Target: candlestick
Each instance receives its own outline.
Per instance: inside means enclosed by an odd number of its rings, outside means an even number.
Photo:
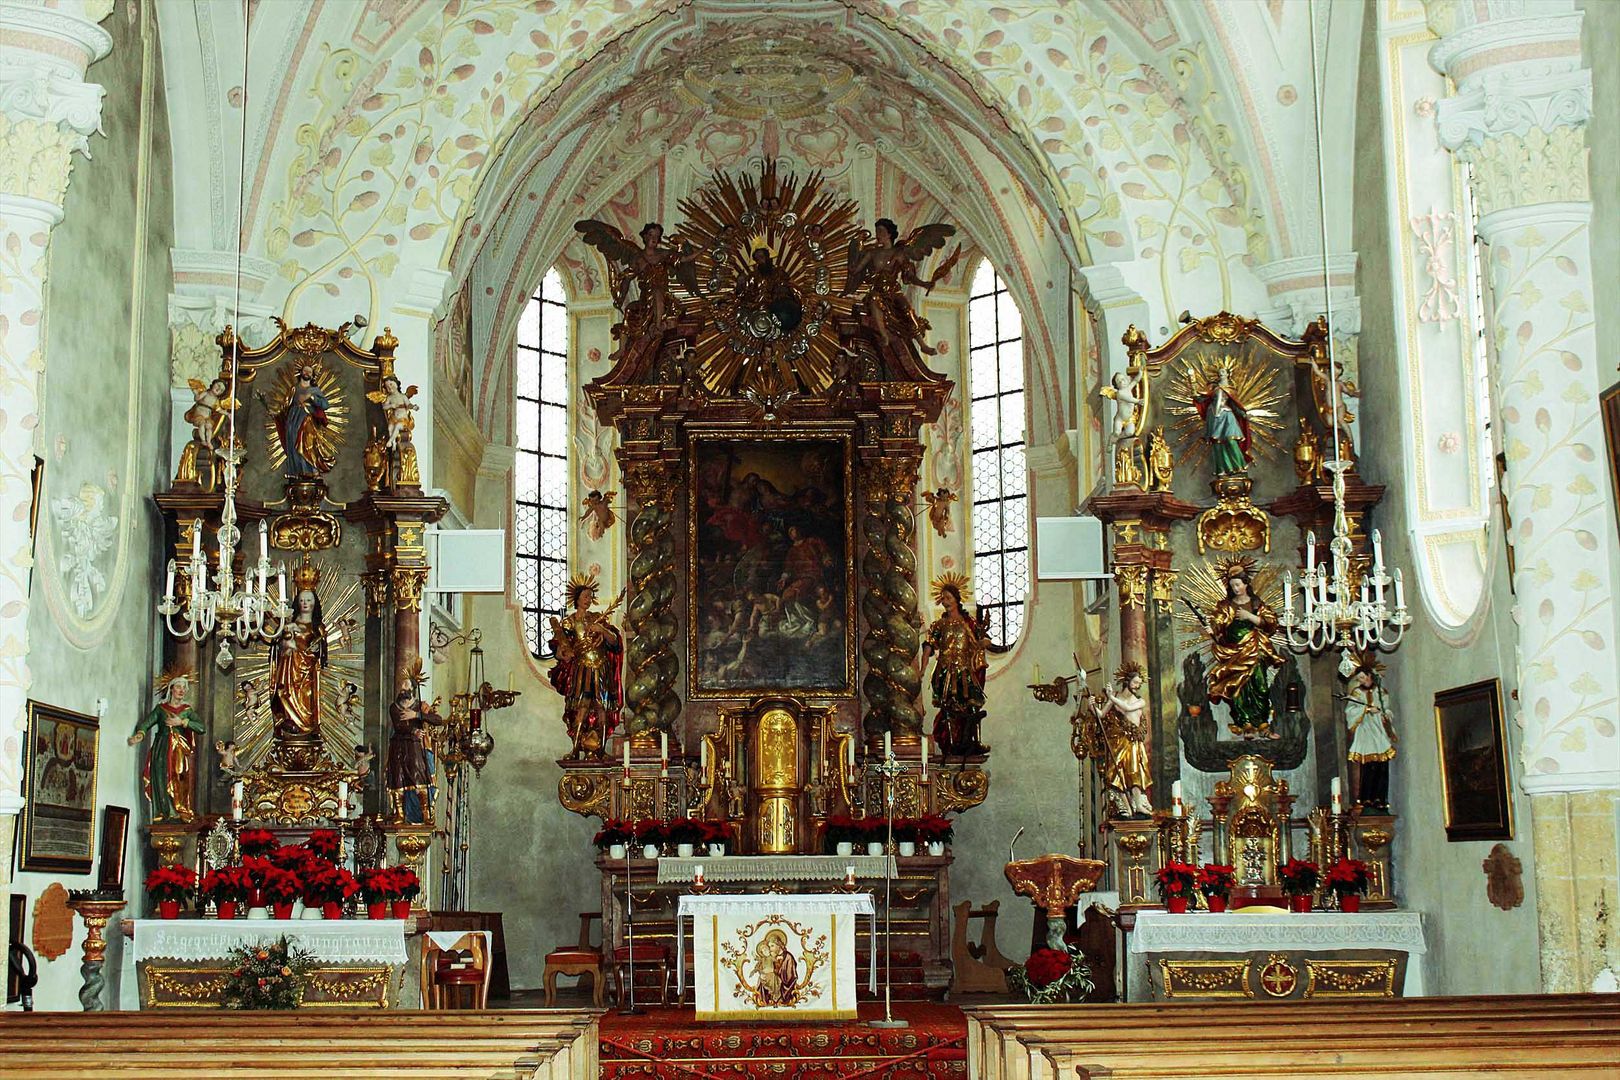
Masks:
[[[277,573],[278,581],[278,592],[280,602],[285,606],[287,595],[285,565],[280,565]]]
[[[268,560],[268,547],[267,522],[262,519],[259,523],[259,534],[261,550],[261,560]]]
[[[892,741],[891,732],[885,730],[883,738],[884,758],[885,761],[891,760],[893,756],[892,749]]]
[[[174,596],[174,586],[176,574],[176,569],[174,561],[170,560],[167,565],[166,578],[164,593],[165,598]]]
[[[629,739],[627,735],[623,743],[623,774],[624,780],[627,784],[630,780],[631,764],[631,751]]]
[[[233,784],[231,806],[232,820],[237,823],[243,820],[243,804],[244,784],[241,780]]]
[[[1284,585],[1285,587],[1285,613],[1291,617],[1294,613],[1294,584],[1291,572],[1285,575]]]
[[[1405,608],[1403,579],[1401,569],[1397,568],[1394,572],[1395,598],[1397,611]]]
[[[700,770],[706,776],[708,771],[709,761],[709,745],[706,739],[700,739]]]
[[[340,781],[338,787],[338,815],[339,819],[346,820],[349,816],[348,781]]]
[[[666,732],[660,732],[659,736],[660,754],[660,759],[667,762],[668,756],[668,736]]]
[[[1307,564],[1306,569],[1308,574],[1314,571],[1316,564],[1315,543],[1314,531],[1307,534],[1306,550],[1307,558]]]
[[[1172,799],[1179,802],[1183,796],[1182,782],[1179,779],[1172,782]]]
[[[854,865],[846,865],[846,870],[844,882],[846,888],[853,890],[856,886],[855,868]]]
[[[855,754],[854,738],[852,737],[845,742],[845,753],[849,773],[854,774]]]
[[[200,559],[201,534],[202,530],[202,522],[199,520],[193,523],[193,538],[191,558],[194,563]]]
[[[928,776],[929,752],[929,737],[926,733],[922,735],[921,748],[921,756],[920,760],[921,768],[921,779],[926,781]]]
[[[1334,776],[1330,782],[1330,790],[1331,810],[1334,815],[1342,814],[1341,781],[1340,777]]]
[[[1371,536],[1374,552],[1374,565],[1380,570],[1382,570],[1384,563],[1381,535],[1380,530],[1374,529]]]

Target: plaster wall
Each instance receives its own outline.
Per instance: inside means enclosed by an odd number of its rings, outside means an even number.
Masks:
[[[1523,864],[1524,904],[1502,912],[1487,901],[1482,863],[1494,842],[1447,842],[1433,701],[1435,692],[1495,677],[1502,678],[1505,710],[1512,716],[1514,625],[1499,510],[1492,515],[1485,601],[1461,636],[1440,634],[1421,601],[1412,608],[1415,621],[1385,672],[1400,742],[1391,775],[1392,805],[1400,820],[1394,854],[1402,906],[1423,912],[1428,940],[1427,986],[1432,994],[1531,993],[1540,989],[1535,888],[1529,800],[1518,789],[1521,731],[1509,720],[1509,765],[1516,835],[1506,845]],[[1387,486],[1374,524],[1382,528],[1387,559],[1400,566],[1414,566],[1410,523],[1404,520],[1409,469],[1403,450],[1398,386],[1402,361],[1394,349],[1396,312],[1389,280],[1387,169],[1380,110],[1377,106],[1378,64],[1375,27],[1369,24],[1363,38],[1360,75],[1364,107],[1357,110],[1355,172],[1359,177],[1353,235],[1359,262],[1362,459],[1364,474]]]
[[[1599,357],[1620,357],[1620,184],[1614,179],[1620,175],[1620,126],[1607,122],[1587,124],[1592,207],[1591,232],[1591,255]],[[1592,111],[1594,119],[1620,117],[1620,68],[1612,60],[1620,51],[1620,5],[1602,0],[1582,0],[1584,15],[1582,26],[1583,64],[1591,70],[1593,89]],[[1612,384],[1613,373],[1603,383]]]
[[[102,116],[105,137],[91,137],[89,160],[76,160],[61,223],[52,235],[46,302],[44,406],[38,452],[47,462],[30,598],[30,697],[92,716],[103,700],[94,832],[99,846],[103,807],[110,804],[132,809],[125,892],[137,908],[147,855],[138,830],[146,821],[137,776],[144,749],[125,742],[136,721],[151,705],[149,691],[157,650],[151,606],[163,543],[160,520],[148,494],[163,484],[168,455],[168,341],[166,298],[172,284],[168,252],[173,243],[171,152],[154,16],[133,3],[118,8],[102,25],[115,39],[110,56],[88,68],[87,80],[107,87]],[[119,518],[111,549],[94,560],[108,582],[96,591],[91,615],[78,617],[64,587],[66,544],[55,514],[59,502],[78,499],[85,484],[105,490],[104,513]],[[58,960],[41,961],[35,1008],[77,1010],[82,925],[76,923],[73,947]],[[35,899],[53,881],[69,889],[95,887],[92,874],[18,873],[11,889],[27,896],[30,939]],[[108,1001],[116,1001],[122,937],[109,925]],[[150,24],[146,58],[146,129],[142,130],[143,20]],[[147,193],[140,192],[143,158]]]

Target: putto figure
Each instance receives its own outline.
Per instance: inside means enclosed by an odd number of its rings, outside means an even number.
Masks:
[[[1007,651],[991,642],[986,629],[966,612],[964,597],[968,587],[967,577],[948,571],[932,582],[932,597],[942,612],[929,628],[920,657],[924,668],[931,657],[936,658],[931,684],[932,700],[937,712],[933,734],[945,757],[959,757],[988,755],[990,748],[979,739],[984,710],[988,654]]]
[[[947,538],[952,530],[951,504],[958,500],[957,494],[946,487],[941,486],[935,491],[923,491],[921,496],[928,506],[927,514],[930,525],[941,538]]]
[[[602,760],[605,742],[617,725],[623,704],[622,669],[624,648],[622,634],[608,619],[622,599],[622,595],[605,611],[592,611],[599,589],[596,576],[577,575],[569,582],[567,597],[571,610],[563,619],[551,618],[551,647],[557,659],[548,676],[552,685],[565,699],[565,723],[573,745],[569,760]]]
[[[685,246],[678,250],[663,245],[664,230],[661,223],[649,222],[640,229],[641,247],[627,240],[615,227],[599,220],[588,219],[575,222],[575,229],[585,242],[602,254],[608,265],[610,293],[624,320],[613,329],[621,349],[639,350],[643,342],[654,342],[668,321],[679,315],[681,307],[671,285],[672,278],[693,294],[700,292],[692,252]],[[632,283],[638,292],[633,301],[629,296]]]
[[[1142,695],[1145,684],[1145,673],[1139,662],[1127,661],[1115,672],[1112,685],[1100,695],[1081,694],[1081,708],[1089,706],[1094,711],[1087,743],[1087,753],[1099,763],[1110,813],[1119,818],[1150,818],[1153,812],[1150,797],[1152,782],[1147,742],[1146,701]]]
[[[418,386],[412,385],[402,390],[399,379],[391,375],[383,379],[381,389],[367,393],[367,398],[381,406],[385,417],[387,426],[386,447],[390,450],[395,450],[402,438],[409,439],[414,429],[414,420],[412,413],[420,408],[412,400],[418,392]]]
[[[133,747],[151,735],[142,772],[142,789],[149,806],[151,822],[190,822],[196,817],[194,796],[197,748],[197,737],[206,730],[190,703],[190,691],[197,677],[189,668],[171,668],[156,680],[154,690],[159,700],[126,741]]]
[[[184,420],[192,426],[194,440],[209,450],[217,450],[221,444],[221,430],[237,403],[229,395],[228,385],[224,379],[217,377],[205,385],[201,380],[189,379],[188,383],[194,394],[194,403],[185,411]]]
[[[617,490],[604,493],[600,490],[592,489],[582,502],[582,512],[579,519],[586,527],[587,535],[594,541],[598,541],[615,523],[617,519],[611,502],[617,494]]]
[[[960,260],[960,244],[940,265],[932,276],[925,280],[918,276],[917,268],[926,257],[943,246],[956,231],[952,225],[941,223],[920,226],[901,242],[896,223],[885,217],[874,222],[874,243],[866,247],[851,239],[847,255],[845,295],[854,295],[864,286],[868,287],[867,299],[860,309],[863,321],[877,334],[881,346],[887,348],[895,338],[909,348],[932,356],[938,351],[924,341],[931,325],[917,314],[904,294],[906,286],[916,286],[928,291]]]

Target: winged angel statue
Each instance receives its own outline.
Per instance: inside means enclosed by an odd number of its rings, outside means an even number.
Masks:
[[[863,320],[876,334],[883,349],[896,337],[907,346],[932,356],[938,351],[924,341],[931,324],[917,314],[904,295],[905,286],[919,286],[928,292],[959,260],[962,250],[959,244],[929,279],[923,280],[916,269],[927,256],[943,247],[956,230],[943,222],[917,227],[901,242],[896,223],[884,217],[874,223],[875,243],[868,246],[853,238],[849,244],[844,294],[853,295],[866,285],[869,294],[861,312]]]
[[[611,297],[624,319],[613,331],[620,343],[615,358],[628,347],[638,351],[643,342],[654,342],[668,320],[680,313],[680,303],[671,286],[671,277],[693,295],[700,293],[693,254],[688,244],[679,249],[663,246],[664,228],[659,222],[648,222],[640,231],[641,247],[628,240],[616,227],[593,218],[575,222],[575,229],[587,244],[602,254],[607,264]],[[629,300],[630,285],[636,285],[636,298]]]
[[[80,618],[87,618],[93,613],[97,592],[106,588],[107,580],[97,562],[112,545],[116,535],[118,518],[105,513],[106,491],[97,485],[84,483],[76,497],[52,500],[52,512],[59,525],[65,551],[60,560],[60,570],[69,583],[69,599]]]

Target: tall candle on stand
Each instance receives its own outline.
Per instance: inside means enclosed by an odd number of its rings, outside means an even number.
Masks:
[[[666,732],[660,732],[659,738],[660,742],[660,778],[667,778],[668,774],[668,737]]]
[[[929,737],[925,732],[922,737],[921,746],[921,779],[926,782],[928,775],[929,743]]]
[[[883,739],[884,755],[885,762],[889,760],[893,757],[892,750],[892,741],[891,732],[885,730]]]
[[[1331,777],[1330,788],[1331,812],[1335,815],[1340,815],[1342,811],[1341,780],[1338,776]]]
[[[237,780],[232,787],[231,810],[233,822],[241,822],[243,818],[243,805],[244,783]]]
[[[1172,815],[1177,818],[1183,817],[1184,812],[1182,789],[1182,784],[1180,780],[1175,780],[1172,784]]]
[[[631,766],[631,750],[628,735],[623,744],[623,773],[625,782],[628,783],[630,778]]]
[[[340,820],[346,820],[349,816],[349,802],[348,781],[339,781],[337,798],[338,804],[338,816]]]

